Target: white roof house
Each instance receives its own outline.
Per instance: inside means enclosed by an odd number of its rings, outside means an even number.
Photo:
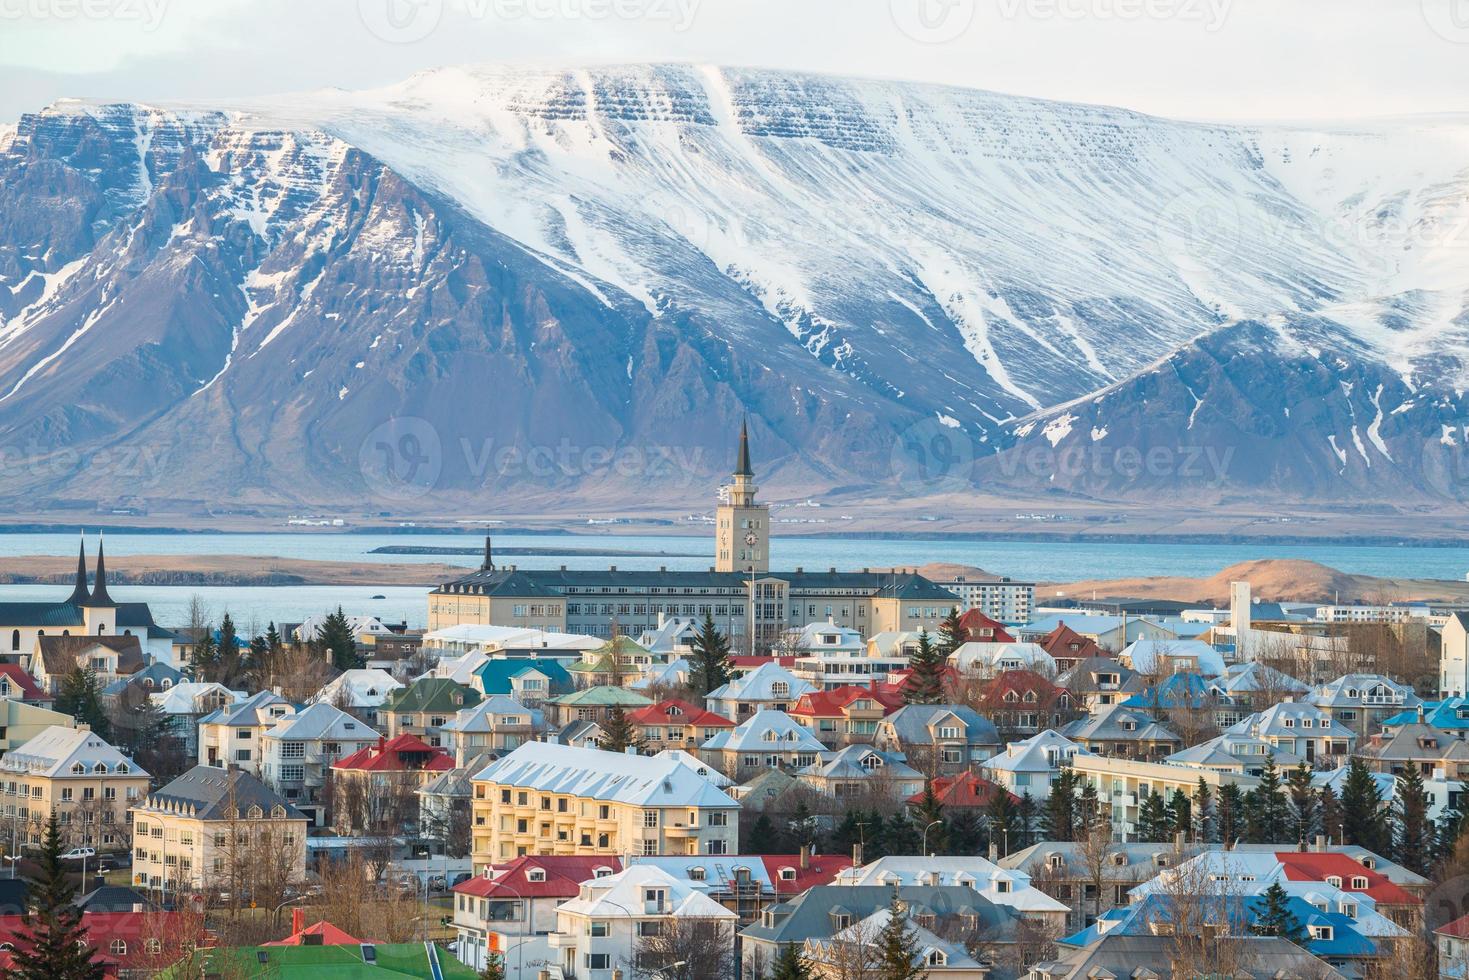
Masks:
[[[352,708],[376,708],[382,705],[394,691],[405,686],[386,671],[379,669],[349,669],[324,686],[310,701],[317,703],[337,704],[340,696],[344,696],[346,704]]]
[[[64,777],[101,774],[147,776],[147,772],[113,746],[91,731],[50,726],[0,758],[0,772],[31,776]]]
[[[663,655],[671,659],[688,654],[692,649],[696,638],[701,630],[701,624],[694,616],[678,616],[668,617],[660,613],[660,623],[656,628],[645,630],[637,637],[637,643],[647,649],[650,653]]]
[[[837,874],[833,884],[843,885],[922,886],[943,885],[968,887],[995,904],[1010,907],[1021,913],[1069,913],[1067,906],[1033,886],[1030,875],[1023,870],[1002,868],[985,858],[977,856],[888,856],[858,867],[844,869]]]
[[[1173,639],[1169,640],[1139,639],[1126,646],[1118,656],[1119,661],[1139,674],[1164,675],[1183,672],[1198,673],[1208,677],[1217,677],[1225,674],[1226,670],[1222,655],[1210,645],[1198,640]]]
[[[709,692],[707,699],[707,709],[735,719],[734,706],[741,702],[793,703],[802,695],[817,690],[814,686],[798,677],[772,660],[763,664],[746,674]]]
[[[982,964],[969,953],[963,944],[943,939],[910,918],[905,929],[915,954],[915,961],[931,980],[937,980],[952,973],[957,976],[972,977],[988,976],[991,965]],[[852,954],[843,949],[857,947],[872,950],[873,960],[878,956],[875,940],[889,924],[893,911],[885,907],[825,939],[812,938],[805,941],[803,952],[806,960],[818,964],[818,975],[823,975],[822,964],[837,972],[852,959]]]
[[[1315,688],[1304,700],[1323,708],[1349,708],[1369,706],[1388,708],[1414,708],[1422,702],[1410,685],[1402,684],[1380,674],[1358,674],[1345,675]]]
[[[264,734],[264,738],[282,741],[305,741],[320,740],[363,743],[373,741],[380,737],[379,733],[356,718],[327,703],[318,703],[307,706],[295,714],[284,718]]]
[[[692,754],[680,749],[666,749],[655,754],[653,758],[669,759],[677,762],[693,771],[716,786],[722,788],[732,785],[733,781],[718,770],[704,763]]]
[[[204,715],[217,709],[244,701],[247,696],[245,692],[231,690],[221,684],[213,682],[180,682],[170,688],[152,693],[149,699],[167,715]]]
[[[393,632],[374,615],[346,616],[349,628],[354,637],[389,635]],[[328,617],[324,614],[318,614],[307,618],[294,629],[292,638],[298,642],[305,643],[314,639],[325,626]]]
[[[1031,670],[1048,677],[1054,677],[1057,672],[1055,660],[1045,649],[1035,643],[1002,643],[971,641],[960,645],[949,657],[949,663],[962,673],[978,673],[989,677],[1010,670]]]
[[[681,806],[738,809],[738,802],[679,760],[574,747],[550,743],[527,743],[475,773],[473,780],[521,786],[549,792],[624,803],[639,806]]]
[[[560,633],[516,627],[475,624],[461,624],[425,633],[422,647],[442,659],[455,657],[474,652],[496,652],[508,649],[536,649],[565,651],[569,656],[581,651],[596,649],[606,643],[606,639],[573,633]]]
[[[701,746],[701,751],[712,752],[772,751],[825,753],[827,749],[808,728],[797,723],[782,711],[764,709],[757,712],[732,730],[719,732]]]
[[[652,914],[735,921],[738,916],[715,901],[685,878],[676,878],[660,867],[650,864],[632,864],[621,872],[592,879],[582,884],[578,896],[560,905],[557,912],[577,917],[602,919],[625,918],[645,918]],[[666,893],[656,910],[649,907],[646,898],[648,890],[661,890]]]
[[[1053,773],[1068,765],[1076,754],[1089,754],[1088,750],[1053,730],[1046,730],[1023,740],[1008,743],[1001,752],[982,763],[983,768],[990,772],[1045,774]]]

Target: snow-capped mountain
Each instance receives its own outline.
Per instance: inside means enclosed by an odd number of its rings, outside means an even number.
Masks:
[[[327,91],[231,106],[57,104],[0,133],[0,443],[19,464],[0,471],[0,491],[92,500],[117,495],[284,504],[432,500],[435,508],[491,506],[484,490],[686,501],[727,470],[732,426],[748,412],[767,487],[802,492],[901,484],[921,493],[930,479],[1102,497],[1247,494],[1368,501],[1459,498],[1469,351],[1469,121],[1434,119],[1347,126],[1246,128],[1174,122],[1118,110],[919,85],[685,65],[578,70],[441,69],[376,92]]]

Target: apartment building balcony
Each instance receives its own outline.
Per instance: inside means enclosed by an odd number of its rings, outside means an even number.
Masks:
[[[665,824],[663,828],[664,834],[669,837],[686,839],[699,833],[702,828],[698,825],[681,822]]]

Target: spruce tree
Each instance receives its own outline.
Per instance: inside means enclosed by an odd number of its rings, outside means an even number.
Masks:
[[[914,818],[922,836],[924,828],[927,828],[928,853],[941,854],[947,852],[947,843],[945,831],[946,822],[943,807],[933,790],[932,779],[925,780],[925,787],[919,801],[914,808]]]
[[[946,830],[946,841],[949,855],[970,856],[980,853],[984,843],[984,829],[978,814],[971,808],[962,808],[955,811],[950,818]]]
[[[1403,776],[1398,779],[1396,815],[1396,845],[1394,859],[1400,864],[1418,874],[1427,876],[1433,860],[1434,829],[1428,818],[1429,799],[1418,766],[1410,761]]]
[[[1089,782],[1085,782],[1078,796],[1075,825],[1075,839],[1082,839],[1099,820],[1108,819],[1102,812],[1099,797],[1095,786]]]
[[[613,705],[606,720],[602,725],[603,735],[598,744],[600,748],[606,751],[622,753],[631,747],[640,754],[645,747],[638,729],[627,716],[621,705]]]
[[[779,842],[777,832],[773,822],[767,814],[762,812],[757,818],[752,825],[745,845],[749,852],[755,854],[770,854],[777,853],[779,849]]]
[[[800,949],[793,942],[781,946],[780,951],[775,960],[769,980],[812,980],[812,972]]]
[[[273,620],[268,625],[264,638],[268,652],[273,656],[282,652],[284,648],[284,643],[281,635]]]
[[[1319,829],[1320,807],[1319,796],[1311,780],[1311,771],[1303,760],[1287,777],[1287,783],[1292,810],[1293,824],[1292,839],[1299,844],[1306,844],[1313,840]]]
[[[1007,855],[1017,848],[1020,838],[1019,814],[1017,806],[1010,794],[1003,790],[996,793],[987,808],[987,826],[990,843],[998,847],[1001,856]]]
[[[1035,842],[1040,820],[1040,807],[1027,789],[1022,795],[1016,809],[1018,838],[1011,841],[1011,851],[1023,850]]]
[[[89,666],[85,667],[79,664],[63,675],[53,709],[72,716],[79,723],[86,723],[94,733],[105,740],[111,738],[110,721],[101,700],[100,684],[96,672]]]
[[[1139,805],[1139,817],[1137,831],[1138,838],[1141,842],[1156,843],[1164,841],[1166,837],[1168,822],[1165,804],[1160,794],[1151,790]]]
[[[905,856],[918,855],[922,845],[919,828],[915,827],[904,810],[899,809],[886,823],[882,833],[882,849],[886,855]]]
[[[693,644],[693,658],[691,663],[690,682],[701,697],[729,682],[729,667],[730,645],[728,638],[718,630],[711,613],[706,612],[703,622]]]
[[[1362,760],[1354,757],[1349,764],[1341,798],[1344,834],[1347,843],[1358,845],[1383,856],[1391,851],[1391,835],[1378,785]]]
[[[1273,756],[1267,756],[1264,764],[1260,783],[1251,793],[1256,796],[1253,812],[1256,821],[1257,843],[1280,843],[1285,841],[1289,832],[1290,814],[1289,806]]]
[[[831,845],[835,853],[850,856],[852,855],[854,845],[863,842],[864,827],[862,821],[863,815],[862,811],[854,809],[847,809],[842,818],[833,831],[831,838]]]
[[[965,642],[965,632],[960,623],[961,614],[957,607],[953,607],[939,627],[937,647],[940,653],[946,658]]]
[[[1236,784],[1230,783],[1219,787],[1216,809],[1217,840],[1226,847],[1232,847],[1236,841],[1242,837],[1245,829],[1244,823],[1245,811],[1243,795]]]
[[[191,662],[192,677],[197,681],[213,680],[219,667],[218,647],[215,645],[212,625],[205,623],[200,634],[194,638]]]
[[[891,853],[904,853],[887,851],[887,822],[879,810],[875,809],[867,812],[864,822],[864,830],[866,837],[864,843],[864,862],[870,862]]]
[[[876,941],[878,963],[876,975],[879,980],[927,980],[927,971],[923,967],[915,934],[910,929],[907,907],[899,898],[895,888],[889,907],[889,916]]]
[[[1076,778],[1070,768],[1062,768],[1044,805],[1044,812],[1042,816],[1044,832],[1048,840],[1063,842],[1076,840],[1077,808]]]
[[[224,612],[219,631],[218,650],[219,667],[216,677],[212,678],[228,686],[236,682],[241,672],[240,656],[237,632],[230,613]]]
[[[1216,835],[1217,826],[1214,818],[1213,793],[1201,775],[1192,799],[1193,835],[1197,843],[1215,843],[1219,841]]]
[[[1306,939],[1302,925],[1289,908],[1289,896],[1279,882],[1275,881],[1261,894],[1263,904],[1251,928],[1256,935],[1278,937],[1299,945],[1305,944]]]
[[[1344,836],[1344,814],[1341,801],[1330,785],[1321,786],[1318,795],[1318,822],[1321,834],[1330,842],[1342,843]]]
[[[364,663],[358,655],[356,639],[340,605],[334,612],[330,613],[318,628],[315,642],[318,648],[329,652],[333,666],[340,671],[360,668]]]
[[[103,966],[95,961],[96,951],[88,943],[81,919],[81,910],[74,904],[75,890],[69,881],[61,859],[63,848],[57,815],[53,812],[47,825],[38,861],[39,869],[30,886],[29,902],[35,910],[23,917],[17,948],[12,952],[13,964],[8,976],[13,980],[102,980],[105,974]]]
[[[1180,836],[1185,840],[1192,834],[1192,805],[1189,797],[1183,794],[1181,790],[1175,789],[1168,803],[1168,815],[1170,839],[1175,839]]]
[[[909,664],[911,672],[904,690],[905,704],[940,704],[944,702],[943,671],[947,663],[945,656],[932,643],[927,630],[920,630],[917,649],[910,655]]]

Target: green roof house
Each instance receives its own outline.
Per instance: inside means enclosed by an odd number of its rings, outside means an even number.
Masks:
[[[484,698],[479,691],[446,678],[419,678],[406,687],[394,691],[378,710],[379,722],[385,719],[389,739],[405,733],[419,736],[431,746],[440,747],[445,744],[441,728],[460,711],[475,706]]]

